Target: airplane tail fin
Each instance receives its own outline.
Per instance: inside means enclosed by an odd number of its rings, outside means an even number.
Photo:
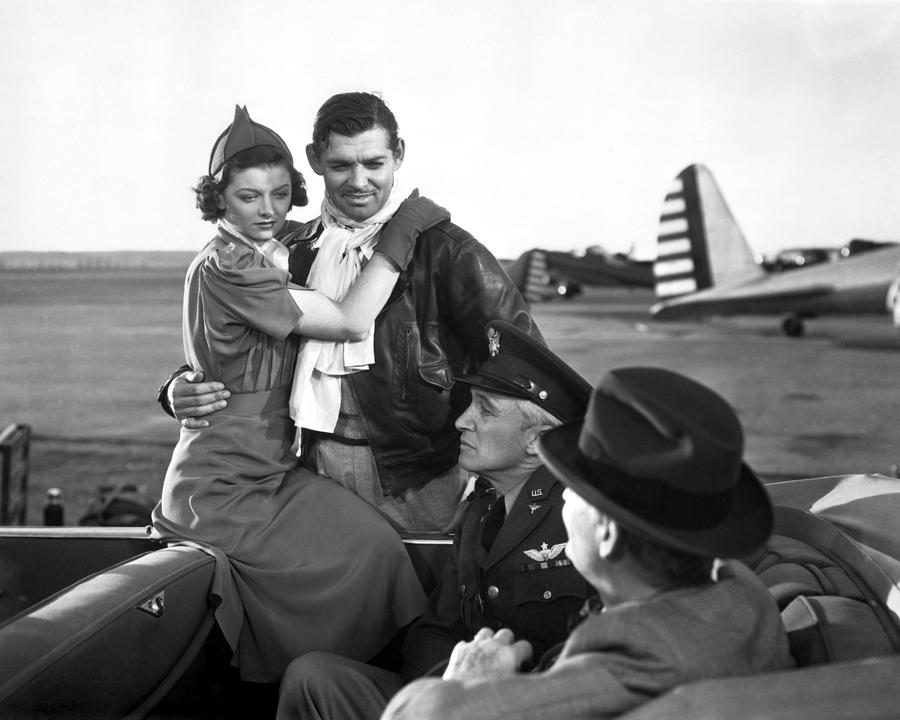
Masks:
[[[546,296],[547,276],[546,254],[540,249],[533,249],[525,252],[506,267],[507,273],[516,285],[527,302],[531,303],[540,301]]]
[[[711,173],[703,165],[691,165],[678,174],[666,196],[661,214],[658,241],[658,258],[654,265],[657,298],[664,300],[715,286],[727,285],[763,276],[765,272],[756,262]]]
[[[543,251],[535,249],[530,251],[525,275],[523,295],[526,301],[530,303],[540,301],[546,295],[547,275],[547,270],[546,257]]]

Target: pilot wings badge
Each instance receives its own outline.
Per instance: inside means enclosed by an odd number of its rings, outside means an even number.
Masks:
[[[545,541],[539,550],[535,549],[527,550],[523,551],[527,557],[538,562],[547,562],[556,558],[563,550],[566,546],[566,542],[555,544],[550,548]]]
[[[499,354],[500,348],[500,332],[491,326],[487,331],[488,341],[488,348],[490,357],[495,357]]]

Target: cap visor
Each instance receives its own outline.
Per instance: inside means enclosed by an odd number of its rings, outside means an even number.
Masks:
[[[481,388],[488,391],[525,399],[532,400],[528,393],[513,383],[505,381],[478,373],[475,373],[459,378],[455,381],[468,385]]]

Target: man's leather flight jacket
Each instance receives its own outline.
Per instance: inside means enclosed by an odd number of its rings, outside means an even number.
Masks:
[[[540,334],[518,289],[489,250],[464,230],[447,220],[421,233],[408,268],[402,272],[387,303],[375,321],[374,364],[368,370],[347,376],[357,406],[361,413],[384,493],[392,496],[426,482],[450,469],[457,462],[459,435],[453,424],[469,402],[468,387],[454,382],[487,357],[486,322],[502,318],[541,338]],[[316,252],[311,246],[323,230],[318,218],[292,233],[283,241],[291,250],[291,272],[294,283],[304,284]]]

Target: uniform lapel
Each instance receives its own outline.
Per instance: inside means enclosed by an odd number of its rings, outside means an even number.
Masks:
[[[557,481],[553,475],[542,466],[536,470],[525,483],[506,519],[492,547],[485,560],[485,569],[490,568],[511,552],[518,550],[522,542],[546,517],[553,505],[550,499],[552,487]]]

